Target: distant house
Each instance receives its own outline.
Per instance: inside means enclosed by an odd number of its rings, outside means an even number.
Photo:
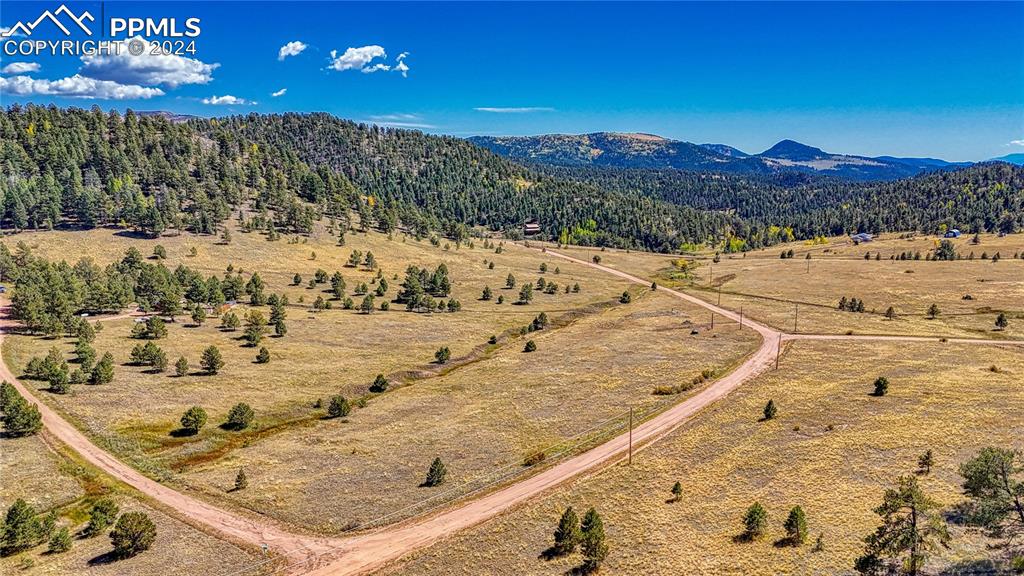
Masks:
[[[534,219],[526,222],[523,226],[523,232],[524,236],[532,236],[537,235],[541,233],[541,227],[538,221]]]
[[[854,234],[850,236],[850,237],[853,242],[858,244],[863,243],[871,242],[873,240],[873,236],[871,234],[864,232],[861,233]]]
[[[944,236],[946,238],[959,238],[961,235],[961,231],[958,229],[954,228],[946,232]]]

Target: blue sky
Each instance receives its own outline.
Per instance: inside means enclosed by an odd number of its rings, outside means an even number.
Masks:
[[[325,111],[344,117],[455,135],[611,131],[641,131],[694,142],[723,142],[754,153],[781,139],[791,138],[834,152],[942,157],[951,160],[979,160],[1024,150],[1024,4],[888,3],[567,3],[376,3],[174,2],[66,2],[72,12],[99,15],[202,20],[195,55],[165,58],[148,66],[124,57],[84,60],[76,56],[0,56],[2,104],[27,101],[136,110],[166,110],[207,116],[254,112]],[[5,2],[0,10],[0,27],[58,8],[60,2]],[[64,35],[45,22],[31,38],[61,39]]]

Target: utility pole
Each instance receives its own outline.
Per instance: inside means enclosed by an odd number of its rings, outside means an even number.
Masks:
[[[714,328],[714,312],[712,312],[711,315],[711,330],[715,329]]]
[[[775,370],[778,370],[781,351],[781,345],[782,337],[780,333],[777,342],[777,352],[775,364]]]
[[[721,306],[721,298],[722,288],[720,284],[718,291],[718,298],[717,305]]]
[[[628,465],[631,465],[632,461],[632,439],[633,417],[633,408],[631,405],[629,412],[629,442],[628,461]]]
[[[798,303],[795,303],[795,307],[794,322],[793,332],[795,333],[797,332],[798,314]]]
[[[742,328],[743,324],[743,310],[742,305],[739,314],[739,327]]]

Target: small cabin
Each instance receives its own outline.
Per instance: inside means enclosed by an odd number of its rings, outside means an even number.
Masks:
[[[864,232],[850,235],[851,240],[856,244],[870,242],[874,239],[871,234]]]
[[[533,236],[537,235],[541,233],[541,228],[540,223],[536,220],[530,220],[523,224],[523,232],[524,236]]]
[[[959,238],[961,235],[961,231],[958,229],[954,228],[946,232],[944,236],[946,238]]]

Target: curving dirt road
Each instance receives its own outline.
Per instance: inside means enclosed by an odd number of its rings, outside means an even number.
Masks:
[[[322,538],[291,533],[264,518],[252,518],[217,507],[167,487],[150,479],[96,446],[72,425],[35,397],[36,392],[17,380],[0,358],[0,376],[13,384],[22,395],[39,406],[47,430],[101,470],[193,520],[203,523],[230,538],[258,546],[265,545],[283,555],[290,571],[320,576],[362,574],[373,570],[451,534],[489,519],[574,477],[623,458],[629,448],[629,433],[624,434],[523,480],[475,499],[426,516],[373,532],[345,538]],[[765,325],[743,318],[742,325],[759,333],[762,338],[761,346],[734,371],[711,384],[701,392],[634,428],[632,436],[635,452],[685,423],[699,411],[725,396],[749,379],[769,369],[774,363],[777,349],[784,341],[802,339],[888,339],[935,342],[938,338],[812,335],[790,335]],[[741,321],[740,315],[684,293],[667,288],[658,288],[661,292],[702,307],[737,322]],[[624,272],[549,250],[548,255],[591,267],[641,285],[649,286],[650,282]],[[949,339],[953,342],[1000,344],[1024,344],[1016,342]],[[0,322],[0,347],[5,330],[13,325],[5,316]],[[237,575],[250,573],[249,568],[240,566]]]

